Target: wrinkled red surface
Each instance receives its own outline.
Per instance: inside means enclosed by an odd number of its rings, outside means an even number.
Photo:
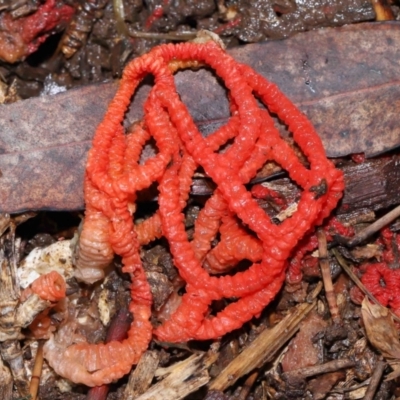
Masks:
[[[8,13],[2,13],[0,19],[0,59],[6,62],[13,63],[21,60],[30,54],[36,51],[40,44],[44,42],[48,36],[55,32],[57,28],[65,26],[72,17],[75,9],[65,4],[58,8],[55,0],[47,0],[35,13],[21,18],[15,19]]]
[[[398,256],[400,248],[400,236],[392,232],[388,227],[381,230],[377,244],[381,245],[383,249],[382,258],[380,262],[366,263],[359,266],[359,273],[362,275],[361,280],[365,286],[383,306],[390,307],[396,315],[400,315],[400,270],[397,268],[398,264]],[[364,295],[358,287],[354,286],[351,290],[351,297],[354,302],[361,303],[364,297]]]
[[[44,348],[46,358],[57,373],[77,383],[96,386],[115,380],[128,372],[148,346],[152,333],[150,321],[152,297],[141,259],[141,245],[137,227],[159,215],[162,236],[167,240],[174,263],[186,285],[182,300],[168,320],[153,330],[158,339],[167,342],[185,342],[189,340],[206,340],[218,338],[240,327],[263,310],[273,300],[283,283],[289,255],[300,239],[316,225],[320,225],[336,206],[344,190],[343,173],[328,160],[321,141],[309,120],[274,84],[245,64],[238,62],[212,40],[202,43],[165,44],[132,61],[125,69],[117,92],[96,132],[87,162],[84,188],[86,208],[76,265],[80,279],[91,283],[101,278],[110,260],[110,249],[122,258],[123,272],[131,276],[131,300],[129,308],[134,318],[126,340],[102,345],[83,343],[70,345],[61,355],[50,342]],[[176,87],[173,74],[178,69],[191,67],[196,62],[201,62],[212,68],[229,90],[230,120],[204,138],[196,125]],[[275,160],[301,189],[297,209],[290,217],[277,226],[252,196],[246,185],[266,162]],[[249,268],[231,275],[210,276],[201,264],[220,232],[220,244],[226,239],[219,227],[229,222],[249,229],[240,233],[246,238],[259,238],[263,251]],[[195,223],[193,239],[189,241],[185,225],[183,211],[187,204],[193,175],[200,166],[213,181],[217,188],[201,209]],[[125,115],[138,86],[148,74],[153,74],[155,83],[144,104],[144,117],[126,133],[123,124]],[[158,212],[136,222],[134,212],[138,193],[158,182]],[[271,114],[287,125],[293,139],[308,161],[308,169],[301,163],[298,155],[280,135]],[[152,139],[159,151],[141,164],[142,149]],[[210,315],[213,301],[235,298],[214,316]],[[250,257],[234,253],[232,257],[235,264]],[[227,143],[231,145],[224,151],[220,151]],[[150,240],[159,239],[156,234]],[[76,367],[81,373],[74,374]]]

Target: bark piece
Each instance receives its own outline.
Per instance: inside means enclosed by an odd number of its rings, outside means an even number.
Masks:
[[[20,241],[15,242],[14,230],[0,240],[0,318],[0,342],[12,339],[17,339],[20,335],[20,327],[15,325],[16,312],[20,296],[20,289],[17,275],[18,255],[19,245]]]
[[[2,358],[9,366],[14,380],[14,384],[20,396],[24,397],[29,395],[29,384],[24,364],[23,356],[23,352],[19,341],[15,340],[10,340],[0,343],[0,353]]]
[[[328,323],[322,319],[317,313],[312,313],[300,323],[300,331],[290,343],[282,361],[282,368],[284,372],[318,364],[322,357],[322,349],[316,344],[312,340],[317,333],[325,329]]]

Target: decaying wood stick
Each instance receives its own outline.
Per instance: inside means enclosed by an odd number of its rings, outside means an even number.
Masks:
[[[44,345],[43,341],[39,341],[33,369],[30,383],[29,392],[31,396],[31,400],[36,400],[37,398],[39,387],[43,366],[43,345]]]
[[[299,324],[316,305],[316,297],[322,288],[322,283],[319,283],[312,293],[311,297],[312,303],[303,303],[297,306],[292,313],[288,314],[283,320],[271,329],[266,329],[225,368],[213,382],[209,386],[210,390],[223,391],[235,383],[239,378],[260,367],[263,363],[268,362],[285,343],[296,333],[299,328]]]
[[[374,398],[375,393],[382,378],[383,373],[387,365],[388,364],[384,361],[378,361],[374,369],[374,371],[371,377],[370,383],[364,397],[364,400],[373,400]]]
[[[335,324],[341,324],[341,319],[339,311],[333,286],[331,273],[329,265],[329,258],[327,248],[327,241],[325,233],[320,227],[317,231],[318,244],[319,260],[320,267],[324,285],[326,298],[328,303],[332,319]]]
[[[356,234],[353,238],[349,239],[339,236],[340,235],[335,236],[335,241],[348,247],[353,247],[363,242],[368,238],[385,226],[389,224],[393,221],[400,216],[400,205],[389,212],[361,231]]]
[[[14,233],[15,225],[8,234],[0,240],[0,335],[0,342],[21,338],[21,328],[26,328],[39,313],[50,306],[50,302],[41,299],[38,295],[34,294],[30,295],[23,303],[20,303],[20,287],[17,276],[17,266],[19,262],[18,255],[19,253],[20,239],[15,240]],[[8,247],[8,251],[4,250]]]
[[[252,373],[251,373],[246,380],[238,396],[237,395],[237,400],[245,400],[247,399],[254,384],[258,377],[259,373],[260,372],[256,371]]]
[[[348,359],[342,359],[338,360],[334,360],[323,364],[307,367],[302,368],[288,372],[284,373],[283,377],[286,381],[302,379],[325,373],[337,371],[337,370],[347,368],[353,367],[355,365],[355,361]]]
[[[384,21],[395,20],[395,17],[391,8],[390,3],[385,0],[372,0],[371,2],[376,15],[376,21]]]
[[[212,351],[208,353],[194,354],[185,360],[167,368],[157,370],[156,376],[163,376],[167,375],[162,381],[154,385],[142,395],[136,398],[136,400],[156,400],[160,399],[167,400],[178,400],[183,398],[209,382],[210,378],[207,370],[210,365],[215,362],[218,355]]]
[[[157,368],[159,363],[159,356],[158,352],[154,351],[146,351],[142,356],[139,362],[134,370],[130,375],[129,380],[121,400],[133,400],[144,393],[150,386],[155,374]]]
[[[20,328],[25,328],[29,326],[38,314],[46,309],[51,306],[51,302],[41,299],[37,294],[33,293],[22,303],[18,305],[15,316],[15,321],[14,326]]]

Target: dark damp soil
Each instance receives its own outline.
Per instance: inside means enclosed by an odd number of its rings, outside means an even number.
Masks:
[[[22,99],[46,93],[53,93],[76,86],[118,78],[127,62],[133,58],[144,53],[154,46],[161,43],[191,39],[199,29],[206,29],[218,33],[228,47],[266,40],[282,39],[302,31],[374,20],[375,14],[370,0],[262,0],[248,1],[244,0],[222,1],[212,0],[188,1],[150,0],[146,1],[136,0],[125,1],[97,0],[86,1],[58,0],[60,7],[63,3],[76,8],[75,14],[69,24],[56,27],[57,33],[51,36],[32,54],[23,61],[12,64],[0,63],[1,78]],[[38,8],[41,2],[37,0],[14,1],[0,1],[0,16],[6,12],[21,18]],[[392,7],[396,13],[398,8]]]

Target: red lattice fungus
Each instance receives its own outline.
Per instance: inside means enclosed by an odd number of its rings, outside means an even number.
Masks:
[[[186,285],[182,301],[170,318],[153,332],[162,341],[179,342],[195,339],[214,339],[240,327],[263,310],[281,288],[290,253],[301,238],[330,214],[340,198],[344,187],[342,175],[326,157],[321,141],[308,119],[271,83],[247,66],[237,62],[212,40],[205,43],[166,44],[155,48],[149,53],[131,62],[125,70],[117,93],[96,133],[88,159],[85,183],[86,215],[80,245],[79,278],[91,282],[101,278],[114,253],[122,256],[123,270],[132,277],[130,310],[134,319],[126,341],[97,345],[82,343],[65,348],[53,339],[46,344],[45,355],[58,373],[74,381],[91,386],[110,382],[127,373],[146,349],[153,333],[150,321],[152,298],[140,258],[140,246],[162,235],[168,242],[174,263]],[[173,75],[175,70],[204,64],[213,69],[226,86],[231,104],[231,116],[227,124],[204,139],[176,91]],[[274,224],[245,186],[261,167],[269,160],[275,160],[303,190],[295,213],[279,225]],[[193,174],[200,166],[216,185],[215,193],[207,200],[196,221],[193,241],[189,241],[185,230],[183,210],[187,201]],[[155,83],[145,103],[143,121],[135,126],[132,133],[125,134],[123,127],[124,114],[139,83],[148,74],[153,75]],[[137,193],[155,182],[159,183],[158,212],[137,226],[133,223],[133,215]],[[289,129],[295,142],[308,160],[308,168],[302,164],[291,147],[280,136],[269,113],[274,113]],[[244,258],[254,262],[247,270],[220,276],[211,276],[203,266],[219,265],[225,271]],[[139,163],[141,148],[151,137],[158,148],[158,153],[143,164]],[[210,303],[220,299],[231,299],[227,307],[214,316],[210,315]],[[220,233],[220,244],[211,250],[211,242]],[[229,141],[230,145],[222,153],[217,150]],[[264,104],[268,111],[260,107],[257,100]],[[238,236],[243,247],[238,251]],[[212,263],[217,255],[220,261]]]

